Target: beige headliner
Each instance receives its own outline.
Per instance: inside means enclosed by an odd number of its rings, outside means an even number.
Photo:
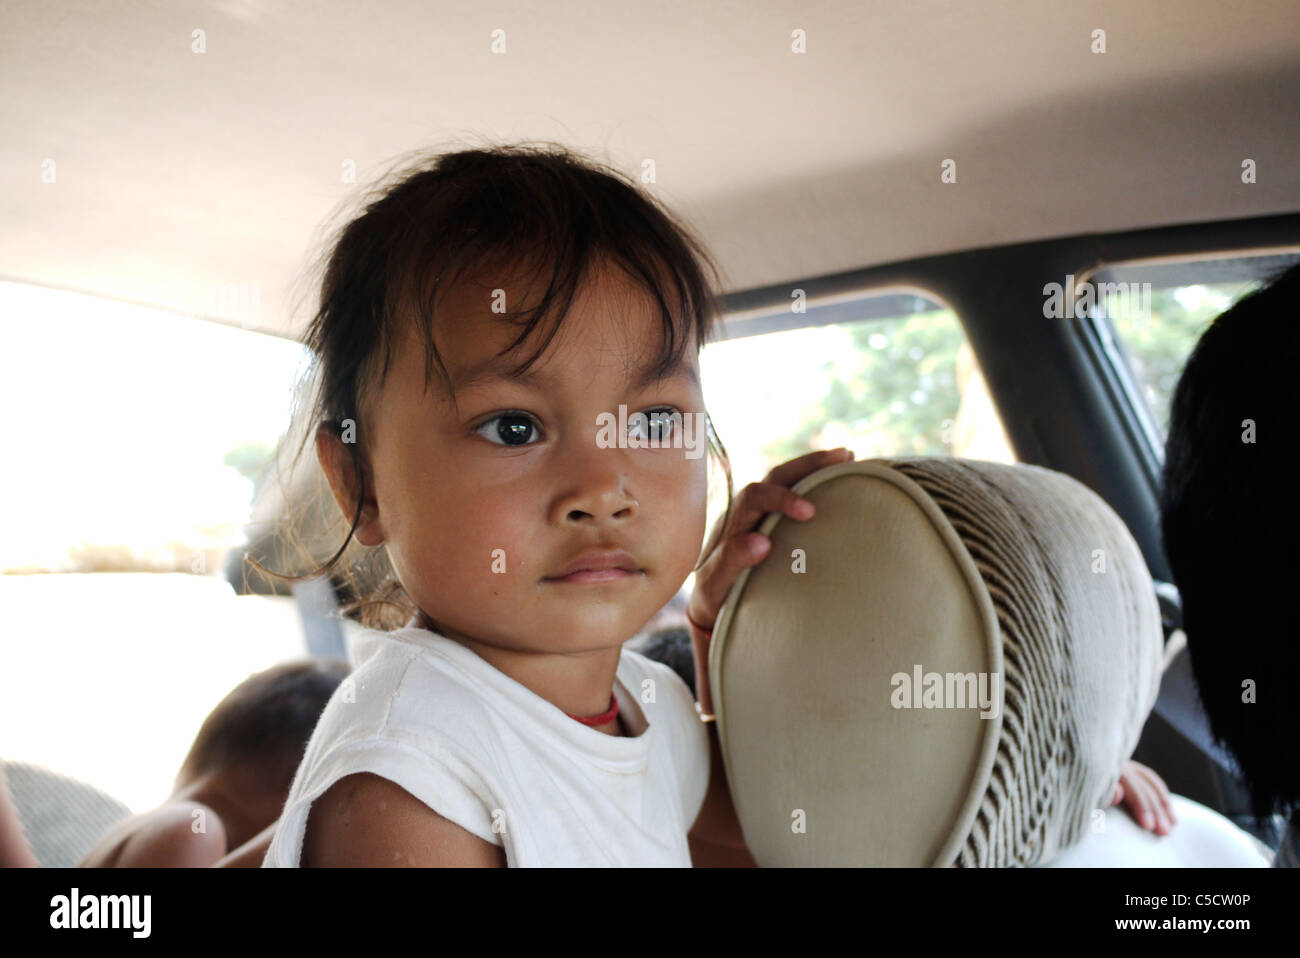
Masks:
[[[241,282],[260,285],[258,326],[277,333],[300,329],[304,315],[288,312],[318,228],[355,187],[340,182],[342,163],[354,159],[361,184],[411,150],[480,139],[556,138],[636,173],[645,157],[657,161],[656,192],[697,228],[719,257],[732,290],[956,249],[1081,233],[1300,210],[1300,5],[1291,0],[1047,3],[1042,0],[794,3],[754,2],[344,2],[88,3],[43,0],[0,7],[0,179],[4,200],[0,277],[203,312],[201,291]],[[956,159],[958,184],[940,184],[940,162]],[[1092,29],[1106,29],[1108,53],[1089,52]],[[1240,183],[1242,159],[1257,160],[1258,183]],[[491,30],[506,30],[507,54],[489,52]],[[794,28],[807,30],[807,54],[789,52]],[[206,30],[206,54],[191,53],[193,29]],[[53,159],[58,182],[42,183],[42,164]]]

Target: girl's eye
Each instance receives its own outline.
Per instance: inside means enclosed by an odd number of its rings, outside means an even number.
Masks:
[[[664,442],[669,439],[673,428],[681,423],[681,414],[671,407],[659,407],[642,413],[638,413],[629,418],[629,433],[634,433],[647,442]]]
[[[536,421],[531,415],[519,412],[507,412],[489,419],[476,428],[475,432],[493,443],[510,446],[522,446],[532,444],[528,439],[532,434],[539,431]]]

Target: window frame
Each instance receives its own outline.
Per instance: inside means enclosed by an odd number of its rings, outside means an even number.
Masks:
[[[835,325],[847,326],[896,319],[938,310],[951,313],[960,329],[964,341],[971,349],[980,372],[984,376],[979,355],[960,312],[942,295],[917,283],[883,281],[806,296],[804,312],[796,313],[786,304],[779,306],[771,302],[771,286],[758,291],[733,294],[724,298],[725,305],[720,309],[715,333],[706,346],[774,333],[792,332]],[[996,397],[989,394],[1008,446],[1017,462],[1022,461],[1011,436],[1003,410]],[[779,285],[792,291],[822,284],[819,278]],[[762,296],[762,305],[746,305],[746,297]]]
[[[1152,494],[1158,496],[1163,472],[1166,439],[1155,420],[1154,414],[1134,377],[1132,359],[1111,317],[1098,308],[1085,317],[1072,319],[1075,340],[1097,374],[1120,421],[1125,438],[1137,456]],[[1170,265],[1193,267],[1199,263],[1292,255],[1300,257],[1300,245],[1283,244],[1247,248],[1206,251],[1188,255],[1169,255],[1116,259],[1095,263],[1080,271],[1075,286],[1091,283],[1098,274],[1110,269]]]
[[[1043,320],[1043,285],[1108,263],[1231,258],[1257,251],[1300,247],[1300,210],[1235,218],[1176,223],[1097,233],[1069,233],[1057,237],[963,249],[945,249],[937,239],[934,252],[915,258],[862,265],[810,276],[780,277],[764,284],[721,293],[719,307],[724,316],[755,312],[786,315],[788,327],[808,322],[806,318],[788,319],[791,289],[804,288],[810,304],[891,288],[915,289],[951,308],[966,332],[1018,462],[1064,473],[1099,494],[1127,523],[1155,579],[1171,578],[1159,528],[1157,498],[1137,449],[1120,422],[1120,405],[1109,398],[1098,367],[1081,347],[1071,319]]]
[[[807,296],[805,310],[798,314],[788,307],[781,309],[771,306],[725,308],[719,313],[718,334],[710,340],[710,344],[774,333],[895,318],[931,310],[898,308],[879,305],[862,309],[866,303],[873,301],[898,303],[901,308],[910,300],[914,303],[926,300],[953,313],[961,321],[958,312],[938,294],[916,285],[887,283],[882,285],[874,285],[839,293]],[[788,283],[791,292],[811,283],[797,282]]]

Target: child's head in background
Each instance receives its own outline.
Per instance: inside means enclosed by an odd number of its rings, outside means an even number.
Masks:
[[[175,778],[175,793],[187,794],[198,789],[220,795],[237,793],[240,822],[224,821],[233,848],[276,820],[290,789],[293,778],[323,709],[351,669],[346,663],[331,659],[313,659],[283,663],[251,675],[225,696],[205,718]]]
[[[416,612],[441,633],[520,652],[584,652],[622,644],[671,599],[702,558],[708,489],[706,457],[670,441],[676,412],[690,425],[706,420],[697,356],[714,323],[716,272],[707,254],[677,221],[620,175],[558,148],[508,147],[450,153],[401,176],[340,232],[325,264],[320,307],[305,336],[317,364],[310,430],[336,502],[361,546],[383,546],[397,581],[381,595],[359,595],[360,606],[378,601],[398,616],[369,616],[366,624],[401,624]],[[635,572],[612,582],[553,582],[582,551],[627,551]],[[663,439],[663,448],[611,448],[599,441],[601,417],[618,416],[620,405],[651,417],[631,430]],[[730,509],[730,466],[710,422],[706,443],[724,469]]]

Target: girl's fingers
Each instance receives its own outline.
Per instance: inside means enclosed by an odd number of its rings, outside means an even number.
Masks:
[[[825,466],[853,459],[852,450],[842,449],[813,452],[779,465],[770,472],[765,480],[747,485],[736,498],[720,543],[700,569],[688,612],[700,625],[711,626],[731,586],[744,570],[758,564],[770,552],[771,542],[766,536],[753,531],[768,513],[777,512],[800,521],[808,520],[816,513],[813,504],[788,488],[805,476]]]
[[[728,523],[728,535],[742,535],[755,529],[766,514],[777,511],[794,519],[810,519],[815,510],[811,503],[789,489],[772,483],[750,483],[743,489],[733,506],[732,515]]]
[[[690,617],[702,626],[712,627],[730,588],[744,570],[758,564],[770,552],[771,544],[769,537],[756,533],[746,533],[725,538],[704,565],[697,576],[688,610]]]
[[[793,485],[808,475],[824,467],[853,460],[854,453],[846,447],[832,450],[820,450],[800,456],[774,467],[763,481],[788,487]]]
[[[850,460],[854,457],[851,450],[840,449],[810,453],[775,467],[762,482],[749,483],[737,496],[725,531],[725,535],[738,535],[754,530],[768,513],[778,512],[795,519],[810,519],[814,510],[812,504],[789,488],[805,476],[829,465]]]

